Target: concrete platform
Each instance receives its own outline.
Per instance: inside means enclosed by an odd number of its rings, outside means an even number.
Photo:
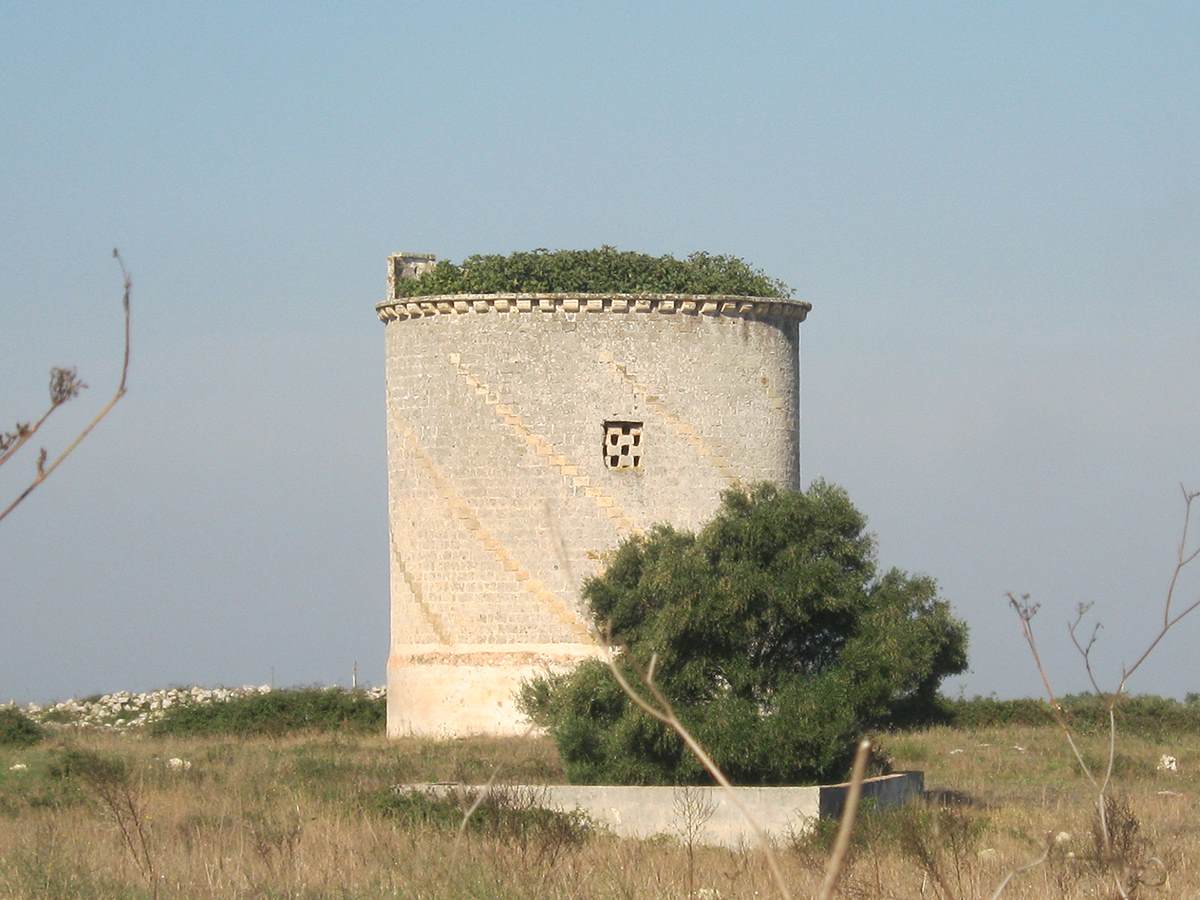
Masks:
[[[700,787],[572,785],[494,785],[487,790],[535,798],[538,805],[566,812],[578,809],[620,837],[646,838],[658,835],[679,835],[689,817],[696,822],[696,843],[734,848],[754,844],[754,836],[742,814],[719,787]],[[734,787],[739,800],[771,838],[783,839],[810,831],[819,817],[834,818],[841,815],[849,784],[812,786]],[[895,807],[920,797],[923,792],[923,773],[913,770],[864,780],[861,801],[869,808]],[[423,791],[439,797],[471,796],[485,788],[454,783],[397,785],[396,791]]]

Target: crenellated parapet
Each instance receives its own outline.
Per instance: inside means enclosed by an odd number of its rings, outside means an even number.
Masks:
[[[376,305],[377,316],[384,322],[452,314],[521,312],[528,313],[656,313],[750,319],[778,319],[804,321],[812,305],[803,301],[770,297],[644,293],[497,293],[493,294],[456,294],[398,298],[382,301]]]

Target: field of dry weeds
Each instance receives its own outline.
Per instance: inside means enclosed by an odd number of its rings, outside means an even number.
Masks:
[[[366,897],[769,897],[776,894],[760,851],[689,848],[682,837],[630,842],[520,809],[482,817],[460,836],[457,811],[411,808],[390,802],[389,787],[400,782],[443,780],[484,781],[497,769],[500,782],[561,781],[555,750],[547,739],[388,742],[381,737],[294,736],[276,739],[176,738],[84,732],[24,749],[0,749],[0,897]],[[1136,896],[1200,897],[1200,739],[1193,735],[1154,742],[1122,734],[1116,758],[1113,824],[1115,862],[1096,859],[1089,792],[1055,728],[1011,727],[976,731],[937,729],[884,736],[897,768],[924,768],[930,796],[926,805],[862,816],[840,895],[851,897],[989,897],[1008,871],[1041,856],[1048,834],[1053,848],[1045,862],[1015,877],[1002,896],[1028,898],[1114,897],[1112,867],[1138,867]],[[821,828],[815,835],[777,846],[795,897],[813,896],[819,884],[830,832]],[[1101,758],[1104,738],[1084,738],[1084,752]],[[1164,752],[1179,760],[1175,773],[1157,768]]]

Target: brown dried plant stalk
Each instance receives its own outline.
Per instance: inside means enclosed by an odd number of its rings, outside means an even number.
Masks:
[[[1080,638],[1080,626],[1092,608],[1092,604],[1079,604],[1075,619],[1068,624],[1068,636],[1081,658],[1092,689],[1104,701],[1108,722],[1108,745],[1106,762],[1102,773],[1088,763],[1079,748],[1075,733],[1056,695],[1042,661],[1033,629],[1033,620],[1039,610],[1039,605],[1030,601],[1029,595],[1006,595],[1018,617],[1023,635],[1043,684],[1052,717],[1062,733],[1078,765],[1095,792],[1096,817],[1104,855],[1108,857],[1111,853],[1112,841],[1108,819],[1108,791],[1111,786],[1116,752],[1116,710],[1125,694],[1130,677],[1141,667],[1171,630],[1183,619],[1200,607],[1200,597],[1179,610],[1175,604],[1177,587],[1183,571],[1200,556],[1200,546],[1189,550],[1189,533],[1194,501],[1200,496],[1200,491],[1190,491],[1181,484],[1180,488],[1184,503],[1184,518],[1174,564],[1163,604],[1161,620],[1156,633],[1132,664],[1123,668],[1115,689],[1103,691],[1096,676],[1090,655],[1098,638],[1100,623],[1095,624],[1086,642]],[[1119,896],[1126,897],[1143,881],[1141,871],[1114,873],[1114,885]]]
[[[781,897],[789,900],[792,896],[768,836],[737,796],[730,781],[704,748],[680,721],[671,704],[653,680],[658,656],[652,655],[648,670],[636,673],[652,699],[647,700],[625,678],[612,653],[611,640],[606,643],[611,648],[606,658],[607,665],[624,693],[644,712],[674,730],[722,789],[725,795],[749,825],[765,855],[774,883]],[[842,872],[857,808],[871,743],[863,739],[857,750],[850,787],[834,849],[828,862],[819,897],[823,900],[831,897]]]
[[[110,412],[125,394],[130,358],[131,323],[130,308],[131,278],[118,251],[114,248],[113,255],[121,269],[123,281],[124,341],[123,362],[119,383],[112,397],[66,448],[50,462],[45,448],[41,448],[36,464],[36,475],[30,484],[0,512],[1,522],[62,464]],[[42,416],[33,423],[18,423],[14,431],[0,434],[0,466],[9,461],[37,432],[55,410],[79,394],[87,385],[80,381],[75,370],[55,367],[51,370],[50,387],[51,405]]]
[[[136,777],[128,764],[118,757],[108,757],[92,751],[69,750],[67,754],[68,770],[80,778],[111,819],[121,836],[129,858],[146,881],[152,897],[159,897],[159,883],[146,809],[141,789],[141,779]]]
[[[854,760],[850,785],[839,828],[818,896],[818,900],[831,900],[837,884],[843,871],[859,802],[866,766],[870,752],[870,742],[864,739],[860,743]]]
[[[1052,833],[1047,833],[1044,839],[1042,852],[1034,859],[1009,871],[995,889],[990,900],[998,900],[1007,888],[1012,879],[1029,871],[1045,863],[1054,847],[1054,837]]]

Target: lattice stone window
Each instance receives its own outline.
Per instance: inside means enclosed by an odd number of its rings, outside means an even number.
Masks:
[[[603,451],[606,468],[613,469],[639,468],[642,460],[643,448],[643,423],[630,421],[605,421],[604,426],[604,436]]]

